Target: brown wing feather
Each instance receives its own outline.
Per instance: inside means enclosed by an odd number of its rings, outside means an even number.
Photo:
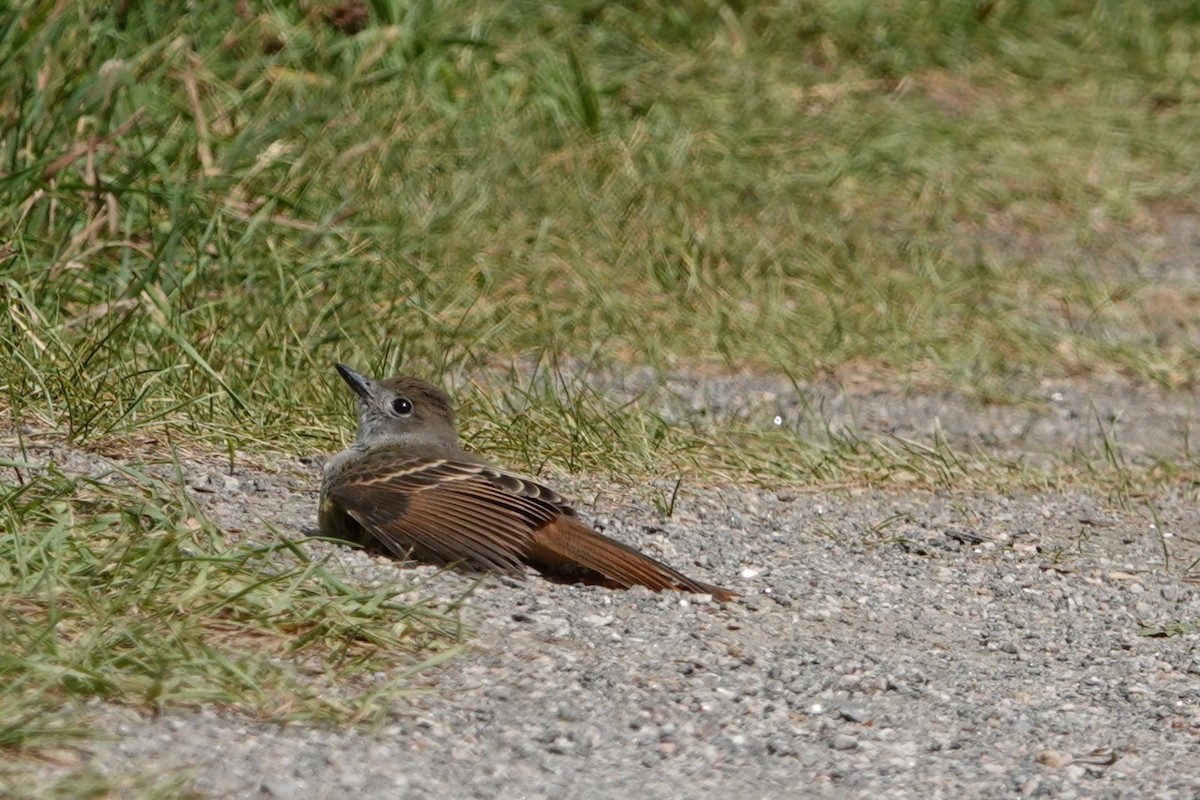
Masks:
[[[460,563],[477,569],[519,574],[527,563],[544,572],[565,577],[593,574],[626,588],[640,584],[655,590],[671,589],[710,594],[726,602],[737,595],[723,588],[692,580],[676,570],[595,531],[576,519],[575,513],[557,493],[533,481],[482,464],[425,455],[402,456],[395,451],[370,452],[342,472],[335,483],[325,489],[330,499],[372,537],[394,554],[442,564]]]
[[[394,552],[409,551],[418,558],[443,564],[462,563],[473,568],[518,574],[523,571],[524,537],[519,536],[521,523],[494,509],[482,509],[456,502],[452,490],[425,490],[413,498],[408,513],[403,516],[378,519],[355,515],[364,526]],[[510,534],[515,529],[519,535]]]
[[[561,517],[535,531],[532,553],[535,565],[542,565],[551,572],[582,568],[593,571],[626,588],[640,584],[656,591],[668,589],[710,594],[718,600],[728,601],[737,595],[723,588],[693,580],[676,570],[632,548],[595,531],[576,519]]]
[[[397,459],[394,451],[369,454],[341,474],[336,484],[328,489],[328,496],[371,536],[396,555],[441,563],[462,563],[477,569],[522,573],[533,528],[549,521],[558,512],[534,483],[509,480],[507,474],[479,465],[442,459],[417,458]],[[513,487],[524,494],[509,493]]]

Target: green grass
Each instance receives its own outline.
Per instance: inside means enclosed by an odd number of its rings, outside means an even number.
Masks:
[[[152,3],[33,5],[0,39],[6,69],[0,93],[0,214],[13,235],[3,265],[7,393],[14,417],[42,419],[79,442],[162,424],[193,438],[281,443],[298,452],[326,448],[346,409],[331,361],[459,379],[528,351],[571,355],[598,369],[744,366],[808,379],[851,369],[923,376],[985,395],[1010,382],[1110,368],[1172,387],[1195,384],[1195,287],[1169,286],[1184,310],[1176,326],[1160,324],[1144,293],[1154,285],[1128,268],[1127,246],[1158,232],[1164,207],[1196,214],[1198,23],[1193,3],[1161,3],[1135,12],[1122,4],[843,2],[815,4],[624,6],[453,3],[377,4],[376,22],[353,38],[285,3],[177,17]]]
[[[330,366],[340,360],[377,374],[411,371],[462,389],[469,441],[512,465],[694,480],[886,486],[1101,486],[1116,493],[1195,479],[1195,462],[1135,467],[1111,447],[1044,471],[935,443],[875,440],[809,427],[769,427],[744,419],[664,418],[659,388],[619,406],[588,378],[646,365],[655,371],[758,372],[804,381],[846,376],[950,388],[989,402],[1017,401],[1041,379],[1116,372],[1135,382],[1193,389],[1197,382],[1200,288],[1159,269],[1192,257],[1170,230],[1200,215],[1200,13],[1194,3],[899,0],[735,3],[372,2],[369,24],[354,36],[330,24],[331,3],[220,2],[184,16],[157,2],[18,2],[0,27],[0,428],[54,433],[81,450],[114,450],[153,438],[215,453],[311,454],[337,449],[349,433],[349,398]],[[265,716],[369,716],[382,706],[368,693],[326,709],[293,662],[313,658],[339,679],[379,657],[419,666],[422,649],[457,636],[438,615],[349,588],[268,531],[257,546],[230,544],[193,510],[173,481],[124,467],[109,481],[22,467],[0,487],[7,523],[0,540],[7,692],[0,745],[30,749],[85,727],[75,708],[89,696],[153,707],[219,701]],[[244,641],[262,642],[264,657],[245,655]]]
[[[50,743],[87,735],[87,701],[97,699],[156,710],[205,705],[231,706],[260,719],[382,721],[394,699],[408,690],[409,676],[451,654],[461,631],[453,610],[398,601],[408,587],[393,585],[366,588],[347,585],[322,563],[308,558],[297,544],[264,530],[256,543],[231,543],[196,510],[177,480],[152,477],[151,470],[115,465],[93,477],[69,476],[58,469],[8,461],[3,468],[17,479],[0,484],[0,634],[6,646],[0,657],[0,748],[11,753],[33,752]]]

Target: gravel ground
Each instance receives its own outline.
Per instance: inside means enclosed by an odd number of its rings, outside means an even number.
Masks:
[[[97,720],[113,737],[89,744],[88,764],[113,776],[185,769],[200,796],[308,798],[571,798],[784,797],[1200,797],[1200,633],[1155,637],[1146,631],[1200,620],[1200,587],[1187,580],[1200,574],[1200,512],[1193,497],[1167,492],[1153,498],[1160,527],[1147,507],[1120,508],[1086,492],[1011,495],[842,491],[834,495],[700,486],[684,493],[669,520],[644,503],[615,496],[592,480],[554,480],[596,526],[700,578],[731,587],[745,596],[728,606],[686,596],[491,578],[475,591],[463,616],[477,633],[470,651],[417,680],[429,689],[405,703],[383,729],[371,732],[263,723],[215,710],[153,716],[97,705]],[[219,525],[251,535],[266,521],[300,536],[314,531],[316,467],[296,463],[268,473],[225,475],[191,464],[188,483]],[[1179,455],[1185,440],[1161,434],[1194,421],[1194,399],[1122,390],[1075,401],[1046,398],[1036,439],[1045,452],[1083,440],[1096,415],[1062,411],[1070,402],[1122,421],[1122,442],[1152,442],[1140,456]],[[870,392],[859,399],[870,411],[846,417],[896,420],[885,408],[940,415],[954,440],[1016,448],[1022,410],[977,409],[954,397],[891,399]],[[336,558],[356,580],[398,570],[445,597],[467,589],[469,577],[401,567],[357,551],[340,550]],[[930,416],[908,426],[916,438],[928,431]]]

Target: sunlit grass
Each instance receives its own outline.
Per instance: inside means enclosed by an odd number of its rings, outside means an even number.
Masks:
[[[398,601],[411,590],[404,586],[349,587],[321,562],[311,560],[295,542],[275,537],[263,544],[229,542],[202,517],[176,482],[152,477],[146,470],[116,465],[95,476],[68,476],[56,468],[9,462],[3,468],[18,480],[0,483],[0,634],[6,643],[0,665],[5,690],[0,697],[0,748],[23,748],[85,732],[80,714],[88,700],[96,698],[155,709],[206,704],[231,707],[264,719],[380,719],[390,702],[406,690],[405,676],[450,652],[461,631],[452,610]],[[364,679],[384,669],[392,676],[386,683]]]
[[[1105,260],[1112,243],[1156,234],[1155,204],[1169,199],[1194,214],[1195,170],[1196,22],[1183,5],[1159,4],[1154,12],[1078,14],[1004,2],[979,10],[948,3],[760,5],[740,11],[696,1],[670,8],[415,5],[350,37],[311,15],[282,9],[175,16],[138,2],[125,8],[34,5],[0,40],[7,69],[0,95],[0,208],[15,235],[3,260],[7,392],[15,417],[37,416],[81,442],[144,425],[169,425],[192,437],[277,442],[302,451],[326,445],[341,404],[329,363],[338,360],[440,376],[472,373],[530,350],[573,355],[598,368],[697,366],[774,370],[813,379],[852,362],[899,374],[916,368],[966,390],[1107,366],[1172,387],[1195,381],[1194,314],[1146,337],[1145,280]]]

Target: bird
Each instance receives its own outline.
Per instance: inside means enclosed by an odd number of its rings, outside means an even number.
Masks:
[[[357,395],[358,425],[354,444],[327,460],[322,479],[319,503],[319,531],[323,537],[351,542],[400,558],[521,577],[529,566],[553,580],[593,583],[626,589],[636,586],[706,595],[725,603],[739,596],[729,589],[696,580],[588,526],[560,494],[542,484],[499,467],[460,446],[454,408],[449,395],[422,379],[401,375],[378,381],[338,363],[337,372]]]

